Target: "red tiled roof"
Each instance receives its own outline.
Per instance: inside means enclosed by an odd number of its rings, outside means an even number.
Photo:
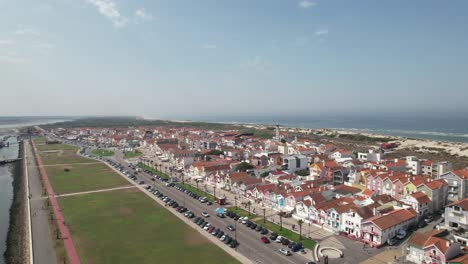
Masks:
[[[446,181],[442,179],[436,179],[438,180],[434,180],[427,182],[426,182],[423,184],[429,188],[429,189],[433,190],[441,188],[443,186],[448,185]]]
[[[384,230],[408,220],[414,219],[416,214],[415,214],[409,210],[403,209],[399,209],[401,210],[395,210],[385,215],[372,217],[364,222],[371,222],[375,224],[379,229]]]
[[[463,179],[468,179],[468,169],[462,169],[458,170],[453,170],[452,173]]]
[[[416,193],[412,193],[411,196],[413,196],[418,202],[418,204],[430,203],[431,201],[427,195],[422,192],[414,192]]]
[[[462,210],[468,211],[468,198],[466,198],[463,200],[452,203],[446,206],[458,206],[462,208],[464,209]]]

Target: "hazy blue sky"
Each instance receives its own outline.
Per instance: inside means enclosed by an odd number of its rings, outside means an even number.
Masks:
[[[342,112],[346,113],[371,111],[386,112],[468,111],[468,0],[436,1],[423,0],[379,1],[371,0],[347,1],[247,0],[4,0],[0,0],[0,115],[140,115],[150,117],[190,117],[212,113],[229,114],[301,113]]]

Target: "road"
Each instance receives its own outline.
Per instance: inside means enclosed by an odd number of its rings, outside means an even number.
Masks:
[[[236,236],[239,243],[238,252],[250,259],[255,263],[281,264],[288,263],[305,263],[309,260],[300,254],[295,253],[291,256],[285,256],[279,253],[278,249],[286,247],[274,242],[267,244],[263,244],[260,240],[261,235],[257,232],[239,223],[230,218],[220,218],[215,216],[215,209],[217,208],[215,204],[210,206],[192,198],[186,194],[172,187],[166,187],[164,183],[158,180],[151,182],[152,176],[143,172],[138,172],[138,181],[143,180],[147,183],[151,183],[155,187],[169,197],[176,200],[181,205],[186,207],[198,216],[203,212],[207,212],[211,215],[206,220],[216,227],[220,228],[234,238]],[[123,159],[123,155],[117,152],[114,158],[128,170],[133,171]],[[226,227],[230,224],[236,225],[238,232],[228,231]],[[207,232],[200,228],[199,229],[200,232]],[[171,208],[167,210],[175,210]]]
[[[34,264],[56,264],[57,262],[53,241],[50,228],[48,221],[49,216],[48,211],[45,207],[45,201],[42,197],[43,192],[43,188],[41,183],[40,176],[29,141],[25,141],[24,147],[27,166],[27,170],[29,183],[31,218],[32,234],[33,250]]]

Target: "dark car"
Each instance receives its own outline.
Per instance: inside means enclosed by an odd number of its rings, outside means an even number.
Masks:
[[[197,217],[193,219],[194,224],[195,223],[199,221],[200,217]]]
[[[248,220],[245,225],[248,227],[250,227],[254,224],[252,222]]]
[[[211,234],[214,236],[218,236],[217,235],[220,231],[220,229],[219,228],[215,228],[217,229],[213,230]]]
[[[249,227],[253,230],[257,227],[257,224],[255,223],[251,223],[253,224]]]
[[[144,181],[140,181],[139,184],[142,185],[146,183]]]
[[[207,202],[208,207],[209,206],[213,204],[212,202]]]
[[[263,235],[267,235],[268,233],[268,229],[264,228],[263,227],[260,233]]]
[[[228,230],[233,231],[235,231],[235,227],[231,225],[229,225],[227,226]]]
[[[259,232],[264,228],[260,225],[258,225],[255,229],[255,231]]]
[[[230,244],[231,249],[232,248],[235,248],[240,244],[236,241],[238,240],[232,240]]]
[[[426,221],[421,221],[417,224],[419,225],[416,227],[421,228],[422,228],[428,225]]]
[[[274,232],[272,234],[271,232],[270,239],[272,240],[276,240],[276,239],[278,236],[278,234]]]
[[[290,241],[288,239],[284,238],[283,238],[281,242],[283,246],[284,245],[289,245],[290,243]]]
[[[174,208],[178,207],[180,205],[176,202],[174,203],[173,204],[171,207]]]
[[[222,232],[221,230],[216,236],[216,237],[221,238],[224,234],[223,230]]]
[[[240,216],[236,214],[233,219],[236,221],[240,218]]]
[[[228,235],[224,241],[225,244],[230,244],[232,240],[231,236],[230,238]]]
[[[296,244],[296,242],[291,242],[288,246],[288,248],[293,248]]]

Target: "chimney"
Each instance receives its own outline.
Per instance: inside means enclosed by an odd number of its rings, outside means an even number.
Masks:
[[[449,248],[450,246],[450,241],[447,240],[446,243],[446,247]]]

